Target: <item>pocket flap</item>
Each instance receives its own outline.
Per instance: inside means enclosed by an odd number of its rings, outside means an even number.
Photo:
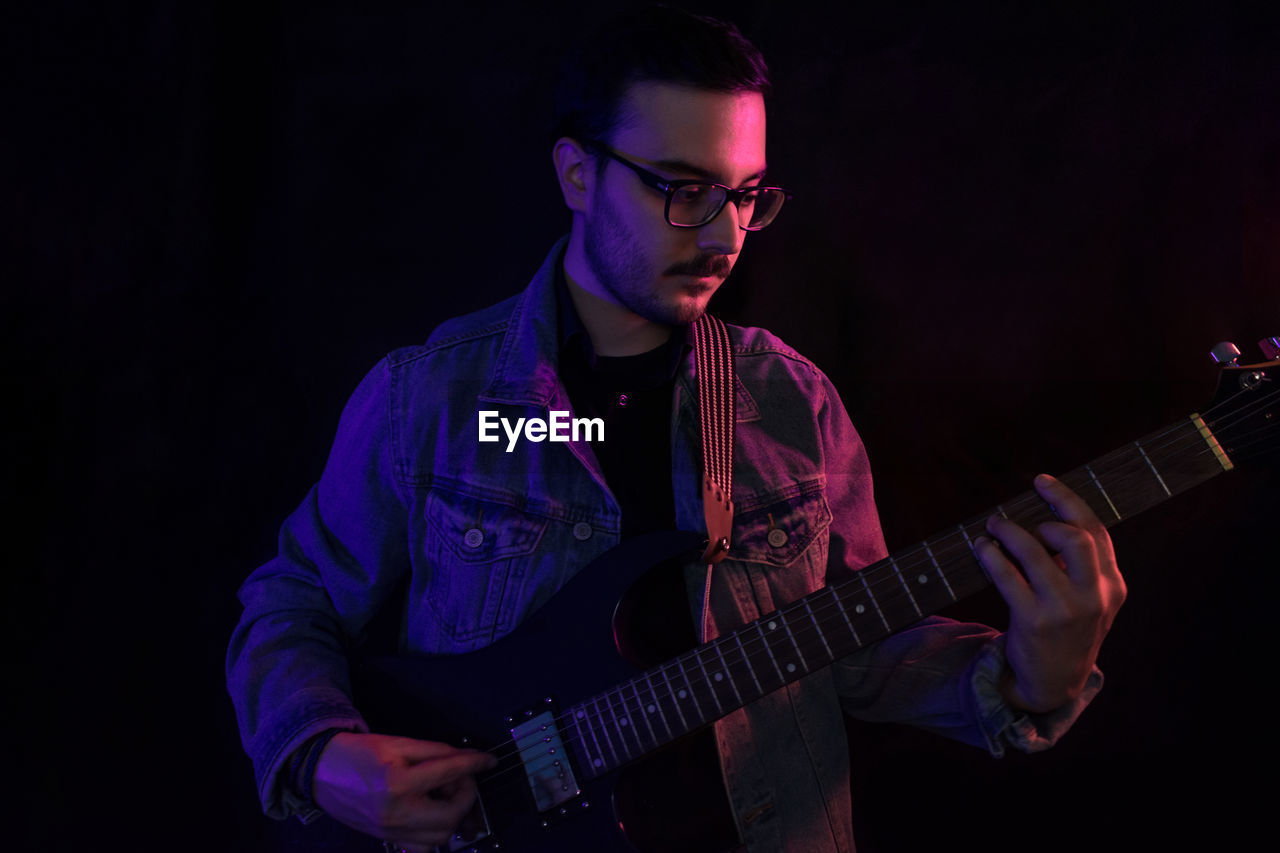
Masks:
[[[463,494],[437,488],[432,490],[425,504],[426,520],[441,540],[462,562],[483,563],[528,554],[534,551],[548,523],[546,518],[528,514],[514,507],[497,501],[477,499]]]
[[[811,480],[774,495],[765,496],[752,508],[735,516],[733,542],[730,554],[733,558],[782,566],[791,564],[830,526],[831,516],[825,497],[823,483],[819,480]]]

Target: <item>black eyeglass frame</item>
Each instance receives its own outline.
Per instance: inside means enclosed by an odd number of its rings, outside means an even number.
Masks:
[[[739,223],[740,229],[746,231],[759,231],[772,224],[785,202],[792,198],[792,194],[779,186],[755,186],[736,188],[705,180],[669,180],[619,155],[607,145],[597,140],[587,139],[583,143],[588,147],[600,152],[633,171],[646,186],[664,193],[666,198],[664,216],[669,225],[678,228],[700,228],[714,221],[731,200],[736,205],[749,193],[767,190],[781,192],[784,198],[767,223],[754,227]],[[724,199],[711,215],[702,222],[695,224],[677,224],[671,220],[670,209],[673,197],[678,190],[691,185],[715,187],[725,192]]]

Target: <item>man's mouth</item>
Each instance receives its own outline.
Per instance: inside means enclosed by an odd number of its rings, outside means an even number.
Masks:
[[[674,264],[665,271],[665,275],[672,276],[689,276],[696,279],[726,279],[732,269],[727,257],[723,255],[703,255],[691,261]]]

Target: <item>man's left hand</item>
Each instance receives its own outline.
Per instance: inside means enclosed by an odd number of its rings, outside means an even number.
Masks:
[[[1001,693],[1011,706],[1034,712],[1049,712],[1078,697],[1093,667],[1100,647],[1126,595],[1126,587],[1116,563],[1110,538],[1103,524],[1083,500],[1058,480],[1043,474],[1035,479],[1035,490],[1054,507],[1061,520],[1038,525],[1039,538],[1013,522],[996,515],[987,520],[987,531],[1003,545],[1008,556],[991,540],[981,536],[975,544],[977,557],[1011,610],[1006,652],[1009,667],[1002,678]]]

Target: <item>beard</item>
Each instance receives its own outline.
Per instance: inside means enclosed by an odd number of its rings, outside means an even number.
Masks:
[[[660,274],[651,260],[643,251],[603,192],[597,192],[594,200],[595,214],[586,225],[584,253],[588,267],[598,283],[616,302],[635,314],[653,323],[665,326],[685,325],[695,321],[705,312],[705,303],[694,300],[664,300],[658,283],[662,276],[681,275],[727,277],[733,264],[723,255],[701,255],[691,261],[674,264]]]

